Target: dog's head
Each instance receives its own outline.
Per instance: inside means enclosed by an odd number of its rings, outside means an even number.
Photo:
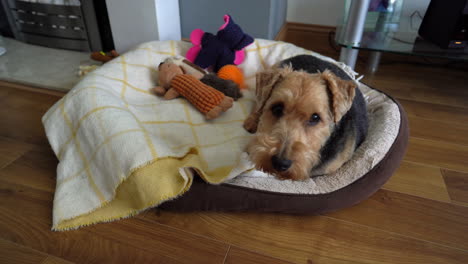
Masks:
[[[309,177],[311,169],[320,163],[320,151],[343,116],[350,108],[354,99],[356,84],[352,81],[346,81],[339,78],[327,70],[322,73],[312,74],[300,71],[294,71],[289,67],[268,70],[257,74],[257,85],[256,92],[258,124],[256,130],[256,134],[248,148],[249,155],[257,168],[275,175],[279,178],[284,179],[303,180]]]

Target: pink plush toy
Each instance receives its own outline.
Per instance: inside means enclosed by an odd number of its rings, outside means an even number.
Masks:
[[[245,55],[244,48],[253,42],[253,38],[243,32],[241,28],[235,23],[230,15],[224,15],[224,23],[220,28],[216,35],[205,32],[199,28],[191,32],[190,39],[194,46],[188,50],[186,57],[188,60],[203,68],[207,68],[212,65],[215,72],[225,65],[232,64],[238,65],[243,62]]]

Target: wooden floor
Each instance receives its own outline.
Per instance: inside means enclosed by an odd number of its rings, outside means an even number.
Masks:
[[[238,213],[178,213],[150,210],[132,218],[111,223],[100,224],[68,232],[50,232],[57,161],[48,144],[40,120],[45,111],[58,100],[59,96],[11,88],[8,84],[0,83],[0,263],[291,263],[468,263],[468,75],[466,71],[401,64],[381,65],[377,74],[364,78],[365,82],[394,96],[403,104],[409,116],[411,135],[408,152],[397,172],[383,188],[366,201],[356,206],[338,212],[317,216],[299,216],[272,214]],[[310,49],[318,50],[336,58],[337,54],[322,38],[302,32],[291,31],[286,34],[286,39]]]

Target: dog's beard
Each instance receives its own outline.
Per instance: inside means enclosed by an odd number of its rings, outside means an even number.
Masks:
[[[293,160],[293,164],[287,171],[279,172],[274,169],[271,162],[272,156],[278,153],[281,148],[284,141],[284,136],[274,132],[270,134],[264,133],[257,133],[250,143],[247,151],[248,151],[251,160],[255,165],[256,169],[272,174],[280,179],[305,180],[309,178],[311,169],[319,162],[320,156],[318,152],[313,150],[301,141],[291,142],[292,146],[289,154],[287,158]]]

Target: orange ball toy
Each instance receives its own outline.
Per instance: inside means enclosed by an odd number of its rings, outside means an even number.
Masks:
[[[235,83],[239,86],[240,89],[245,89],[246,87],[244,80],[244,76],[240,68],[239,68],[234,65],[225,65],[219,70],[217,74],[219,78],[233,81]]]

